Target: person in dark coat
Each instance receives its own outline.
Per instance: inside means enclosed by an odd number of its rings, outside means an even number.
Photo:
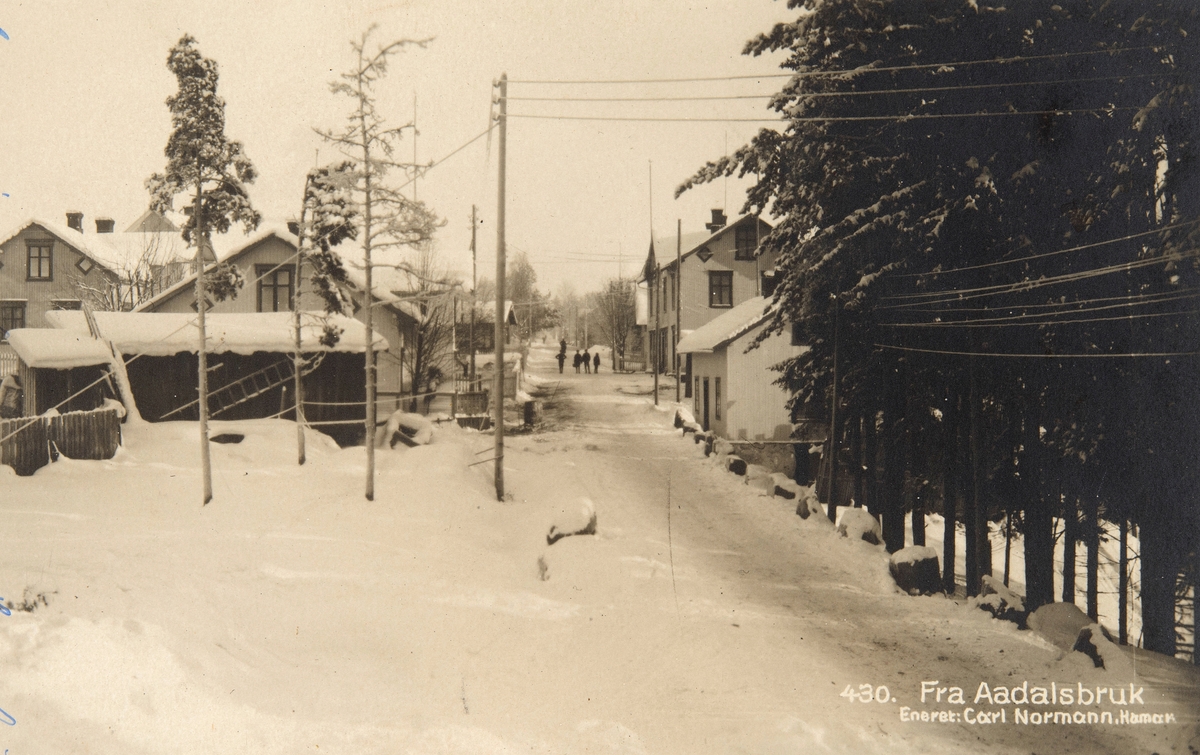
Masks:
[[[565,361],[566,357],[565,352],[559,352],[556,357],[558,362],[558,366],[560,374],[563,373]]]
[[[567,349],[567,343],[565,339],[561,339],[559,344],[560,348],[559,352],[565,356]]]
[[[590,374],[591,370],[591,356],[587,350],[584,350],[582,357],[582,364],[584,368],[585,373]]]
[[[582,357],[579,351],[577,350],[573,358],[573,364],[575,371],[577,374],[580,372],[580,368]]]
[[[599,355],[598,351],[594,356],[593,360],[594,370],[595,374],[598,374],[601,361],[600,353]]]

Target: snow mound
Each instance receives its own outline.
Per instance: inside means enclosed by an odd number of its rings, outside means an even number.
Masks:
[[[848,508],[843,511],[838,524],[837,530],[841,536],[856,540],[860,539],[877,546],[882,543],[882,533],[880,525],[864,508]]]
[[[562,538],[574,535],[595,534],[597,530],[597,518],[594,505],[590,498],[580,498],[574,506],[567,506],[562,509],[555,518],[547,535],[547,542],[550,546]]]
[[[387,443],[390,448],[394,448],[399,442],[409,447],[429,444],[433,436],[433,426],[429,419],[420,415],[399,411],[390,415],[381,439],[377,439],[377,445],[381,445],[380,440]]]

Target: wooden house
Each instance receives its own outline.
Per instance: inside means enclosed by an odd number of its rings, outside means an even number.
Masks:
[[[208,311],[215,314],[291,312],[295,295],[300,297],[299,306],[302,311],[320,311],[325,303],[306,283],[312,274],[307,264],[296,270],[298,238],[284,228],[267,228],[242,240],[221,256],[221,261],[236,265],[246,283],[236,298],[212,303]],[[386,349],[377,353],[378,391],[381,397],[392,398],[399,409],[399,396],[411,391],[411,376],[405,364],[405,350],[415,339],[421,311],[399,296],[377,286],[371,298],[373,308],[373,330],[387,341]],[[192,272],[173,286],[139,306],[136,311],[150,313],[195,313],[195,276]],[[354,317],[360,322],[356,327],[363,331],[365,293],[362,273],[348,261],[346,267],[349,280],[345,292],[354,304]]]
[[[649,368],[662,372],[683,370],[687,385],[693,386],[687,361],[679,362],[676,346],[678,339],[710,322],[749,299],[769,294],[775,266],[775,254],[759,254],[759,240],[773,229],[770,225],[754,216],[745,216],[729,224],[721,210],[712,210],[712,221],[706,224],[709,234],[690,234],[682,238],[682,244],[672,237],[655,239],[639,280],[640,290],[646,301],[639,308],[639,323],[644,325],[645,352],[649,357]]]
[[[772,335],[751,348],[759,334],[765,329],[771,316],[769,299],[754,296],[685,336],[679,343],[679,352],[691,357],[692,402],[696,419],[705,429],[725,438],[740,440],[784,440],[790,438],[793,427],[786,404],[790,394],[773,382],[780,376],[772,367],[786,360],[804,353],[808,347],[793,342],[791,329]]]

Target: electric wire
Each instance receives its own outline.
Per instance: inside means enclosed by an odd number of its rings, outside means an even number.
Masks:
[[[956,67],[994,63],[1005,64],[1040,60],[1059,59],[1100,54],[1111,55],[1117,53],[1151,50],[1161,50],[1160,46],[1138,46],[1132,47],[1058,53],[1032,56],[1017,56],[923,64],[910,64],[894,66],[868,67],[838,70],[802,71],[787,73],[772,73],[710,77],[696,77],[641,79],[612,79],[608,80],[586,79],[545,79],[537,80],[509,79],[508,84],[565,85],[611,85],[634,84],[691,83],[746,80],[769,78],[805,78],[821,76],[842,76],[868,73],[931,69],[952,69]]]
[[[950,350],[928,349],[923,348],[899,346],[888,344],[872,343],[873,347],[899,351],[940,355],[979,357],[1052,359],[1095,358],[1166,358],[1200,356],[1200,351],[1176,352],[1094,353],[1023,353],[979,352]]]
[[[508,113],[507,118],[544,120],[623,122],[766,123],[792,124],[801,123],[880,122],[901,122],[961,118],[980,118],[1037,115],[1035,116],[1092,115],[1100,114],[1109,115],[1116,112],[1148,109],[1140,106],[1122,106],[1116,107],[1012,111],[994,111],[970,113],[939,113],[868,116],[816,116],[760,118],[682,117],[588,116],[576,116],[557,114],[542,114]]]

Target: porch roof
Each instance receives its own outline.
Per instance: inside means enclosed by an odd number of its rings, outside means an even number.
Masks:
[[[110,363],[113,355],[104,343],[93,338],[86,331],[82,333],[44,328],[22,328],[8,331],[8,340],[13,349],[25,364],[34,368],[69,369]]]

